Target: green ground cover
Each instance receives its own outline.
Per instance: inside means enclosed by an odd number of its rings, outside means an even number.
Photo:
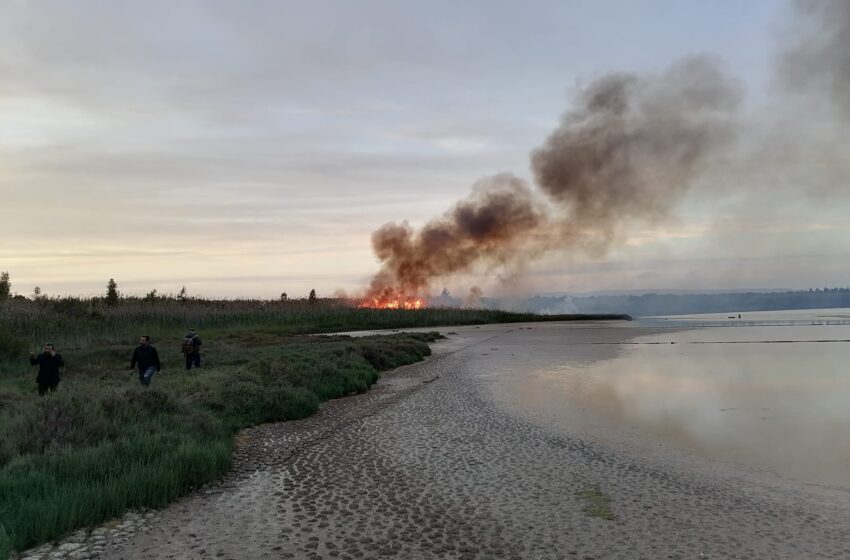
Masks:
[[[0,378],[0,557],[55,538],[77,528],[94,525],[136,507],[159,507],[228,470],[236,430],[261,423],[302,418],[314,412],[323,400],[366,391],[382,371],[417,361],[430,353],[429,343],[439,335],[422,333],[358,338],[339,336],[276,336],[244,329],[234,333],[208,335],[205,367],[186,372],[179,350],[179,334],[169,345],[159,344],[164,369],[147,388],[139,386],[137,373],[127,373],[130,345],[63,351],[67,369],[58,393],[37,397],[33,372],[27,365],[5,361]]]
[[[323,400],[368,390],[382,372],[427,357],[437,333],[355,338],[343,336],[306,336],[310,333],[542,320],[540,316],[484,310],[457,309],[391,310],[358,309],[343,301],[236,301],[123,299],[109,306],[102,299],[44,298],[34,301],[20,298],[0,301],[0,557],[59,537],[78,528],[92,526],[136,507],[161,507],[181,495],[222,475],[229,467],[237,430],[260,423],[296,419],[311,415]],[[58,393],[37,397],[34,371],[25,357],[49,340],[65,358],[66,371]],[[150,335],[163,360],[163,370],[148,388],[139,387],[137,373],[127,373],[131,352],[141,334]],[[197,327],[204,341],[203,369],[186,372],[179,342],[187,327]],[[550,320],[600,317],[548,316]]]

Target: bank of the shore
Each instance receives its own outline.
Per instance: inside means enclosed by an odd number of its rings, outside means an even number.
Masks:
[[[133,507],[158,507],[227,471],[231,462],[232,436],[236,430],[259,423],[302,418],[314,412],[323,400],[368,389],[381,371],[421,359],[428,351],[429,335],[397,336],[381,341],[346,343],[347,338],[299,337],[300,333],[322,333],[370,328],[394,329],[413,327],[427,333],[433,325],[481,324],[535,320],[582,320],[589,316],[546,316],[477,309],[444,309],[400,310],[354,309],[335,300],[261,302],[121,298],[111,306],[99,299],[43,298],[33,301],[16,299],[0,302],[0,559],[11,551],[53,539],[79,527],[89,527]],[[25,352],[51,340],[65,357],[66,373],[57,394],[38,399]],[[123,368],[140,333],[153,333],[165,370],[156,376],[152,389],[142,389]],[[179,343],[187,325],[199,325],[206,343],[203,374],[184,372]],[[623,316],[593,316],[601,320]]]
[[[755,484],[726,465],[694,470],[665,459],[663,454],[635,455],[630,449],[528,421],[497,401],[491,389],[492,360],[520,350],[543,361],[549,351],[535,334],[556,327],[542,324],[453,329],[460,333],[435,346],[435,356],[387,375],[367,394],[326,403],[316,415],[300,421],[265,425],[247,431],[232,472],[221,483],[185,498],[149,518],[128,519],[113,537],[97,536],[99,554],[92,554],[92,535],[70,544],[91,557],[137,560],[145,558],[486,558],[649,558],[844,558],[850,556],[850,513],[846,497],[767,480]],[[611,329],[573,327],[557,333],[566,341],[618,338]]]
[[[116,348],[66,353],[65,361],[73,365],[57,393],[41,397],[34,395],[31,377],[4,376],[0,388],[0,557],[62,536],[81,527],[89,527],[115,517],[129,509],[162,507],[176,498],[217,478],[230,469],[236,431],[262,423],[309,417],[325,400],[365,391],[380,377],[378,373],[420,360],[430,354],[429,344],[439,336],[435,333],[399,334],[380,337],[286,337],[264,333],[237,331],[218,340],[203,369],[164,368],[149,387],[139,387],[134,375],[115,372],[115,364],[123,362]]]

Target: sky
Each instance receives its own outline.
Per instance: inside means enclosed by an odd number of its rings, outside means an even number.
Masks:
[[[608,72],[658,73],[683,56],[709,53],[741,80],[749,115],[770,113],[777,50],[793,12],[786,1],[655,0],[406,2],[168,1],[127,2],[0,0],[0,270],[10,272],[13,290],[28,296],[37,285],[48,295],[100,294],[111,277],[125,294],[176,293],[185,285],[190,294],[212,297],[303,297],[313,288],[321,295],[362,290],[379,267],[369,238],[384,223],[406,221],[416,228],[452,207],[480,177],[507,171],[530,181],[529,152],[542,144],[583,86]],[[797,173],[737,172],[712,200],[684,200],[670,220],[635,229],[603,255],[590,256],[555,250],[530,264],[520,277],[489,270],[436,280],[457,294],[479,284],[486,294],[578,292],[597,290],[787,288],[850,285],[850,231],[847,201],[811,177],[847,184],[828,157]],[[813,196],[776,197],[757,186],[778,183]]]

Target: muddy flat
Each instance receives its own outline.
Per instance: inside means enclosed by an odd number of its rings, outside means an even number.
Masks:
[[[242,434],[233,472],[224,480],[161,511],[128,541],[110,544],[103,557],[128,559],[171,558],[405,558],[413,559],[704,558],[850,558],[850,492],[841,484],[816,484],[755,463],[728,460],[685,444],[685,440],[654,431],[627,414],[608,414],[596,384],[556,373],[565,367],[593,368],[623,356],[634,342],[649,341],[670,331],[623,324],[535,324],[442,328],[448,339],[435,345],[435,355],[424,362],[386,374],[368,394],[327,402],[317,414],[305,420],[256,427]]]

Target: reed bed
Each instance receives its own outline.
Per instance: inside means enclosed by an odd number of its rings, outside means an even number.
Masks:
[[[116,305],[109,305],[101,298],[44,298],[34,301],[25,299],[0,301],[0,356],[26,352],[28,346],[37,348],[43,341],[50,341],[64,348],[78,349],[99,345],[130,344],[142,333],[155,337],[170,336],[190,327],[208,331],[214,329],[260,328],[279,334],[321,333],[371,329],[388,329],[573,318],[569,316],[541,316],[528,313],[513,313],[497,310],[446,308],[429,308],[418,310],[401,310],[358,308],[351,301],[336,299],[274,301],[254,300],[216,300],[163,298],[152,301],[140,298],[121,299]]]

